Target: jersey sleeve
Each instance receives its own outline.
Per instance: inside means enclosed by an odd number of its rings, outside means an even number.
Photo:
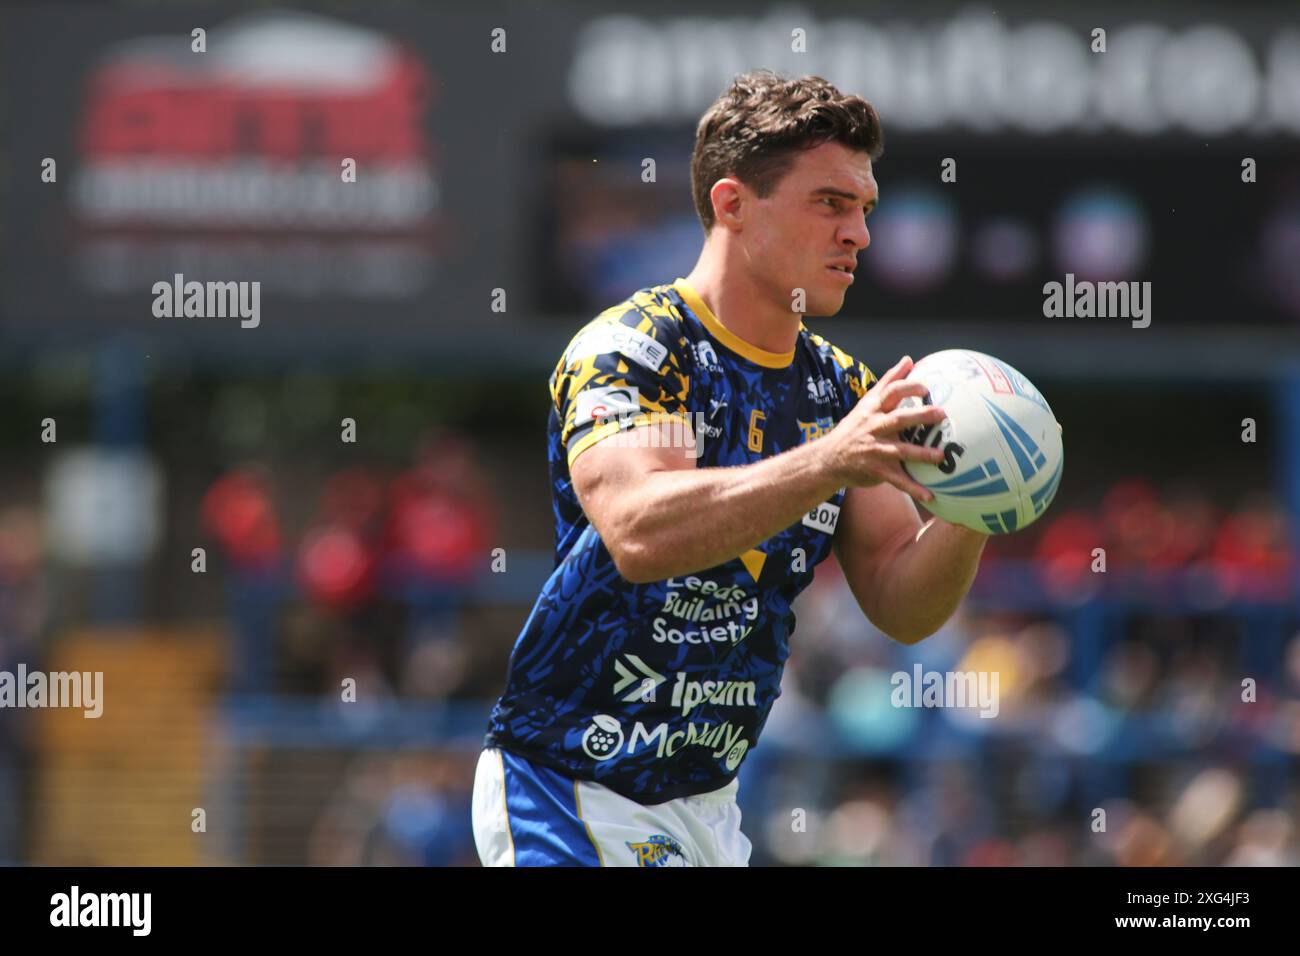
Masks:
[[[609,310],[588,324],[571,341],[551,378],[551,396],[560,424],[560,436],[570,466],[581,453],[603,439],[627,429],[664,422],[677,422],[688,429],[690,425],[687,403],[690,376],[672,319],[650,316],[635,308]]]

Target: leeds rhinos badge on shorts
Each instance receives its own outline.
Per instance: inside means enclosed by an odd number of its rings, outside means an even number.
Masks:
[[[638,842],[624,841],[635,856],[639,867],[686,867],[686,861],[684,852],[680,844],[671,837],[663,834],[653,834],[644,841]]]

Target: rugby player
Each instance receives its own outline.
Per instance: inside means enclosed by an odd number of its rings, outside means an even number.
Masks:
[[[905,380],[913,362],[905,356],[881,377],[803,325],[802,315],[830,316],[841,310],[879,193],[872,166],[884,147],[874,107],[814,76],[791,80],[760,70],[739,76],[698,124],[691,169],[695,206],[706,235],[700,258],[687,278],[640,290],[587,324],[572,340],[550,378],[549,456],[556,527],[555,564],[512,650],[506,689],[493,710],[475,778],[472,825],[484,865],[747,865],[751,845],[740,829],[736,774],[758,739],[775,700],[795,623],[791,605],[833,548],[861,611],[889,638],[912,645],[936,631],[954,612],[974,578],[987,536],[934,518],[923,522],[912,500],[933,497],[902,470],[903,460],[939,462],[942,452],[905,441],[899,433],[943,421],[940,406],[898,407],[906,396],[928,400],[924,386]]]

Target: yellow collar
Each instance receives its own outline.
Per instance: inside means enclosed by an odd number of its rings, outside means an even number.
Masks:
[[[679,278],[672,284],[689,307],[709,332],[721,343],[729,349],[759,365],[770,368],[787,368],[793,361],[796,350],[780,353],[763,350],[742,339],[723,325],[712,312],[695,290],[683,278]]]

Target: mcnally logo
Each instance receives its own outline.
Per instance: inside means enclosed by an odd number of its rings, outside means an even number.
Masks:
[[[56,893],[51,898],[50,925],[56,927],[131,927],[135,936],[148,936],[151,931],[151,893],[81,893],[78,885],[73,885],[69,893]]]
[[[19,664],[16,672],[0,671],[0,708],[83,708],[85,718],[99,718],[103,711],[103,672],[52,672],[28,671],[25,664]]]
[[[185,282],[182,274],[176,273],[172,283],[161,281],[154,283],[152,290],[154,294],[153,315],[158,318],[186,317],[211,318],[240,317],[242,328],[256,328],[260,323],[260,281]]]

